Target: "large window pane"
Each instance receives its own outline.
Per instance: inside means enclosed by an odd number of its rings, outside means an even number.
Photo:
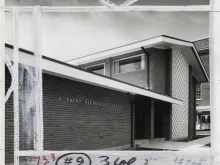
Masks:
[[[130,58],[121,60],[118,62],[118,66],[115,67],[118,67],[118,73],[129,72],[130,72],[142,69],[141,66],[141,56],[137,56],[139,57]]]

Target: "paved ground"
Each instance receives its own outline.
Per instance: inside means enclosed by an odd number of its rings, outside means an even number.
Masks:
[[[139,147],[146,149],[154,149],[158,150],[160,149],[167,150],[184,151],[202,149],[208,149],[206,148],[200,148],[203,146],[210,143],[210,136],[206,137],[199,139],[188,142],[176,142],[168,141],[152,142],[144,144],[143,144]]]
[[[210,131],[196,131],[196,135],[210,135]]]

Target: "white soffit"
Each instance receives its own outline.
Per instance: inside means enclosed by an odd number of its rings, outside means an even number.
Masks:
[[[113,57],[131,52],[136,51],[141,49],[141,47],[148,48],[153,47],[163,49],[173,48],[174,49],[180,49],[185,57],[188,63],[189,64],[193,66],[193,75],[197,78],[197,82],[205,82],[209,81],[209,78],[207,73],[203,65],[195,47],[193,43],[191,42],[186,41],[177,39],[167,36],[159,36],[153,38],[137,42],[123,46],[108,50],[93,54],[79,58],[68,61],[67,63],[78,66],[78,65],[100,60],[110,57]]]
[[[142,88],[118,81],[102,76],[85,71],[79,69],[72,66],[68,66],[68,64],[56,62],[55,60],[50,60],[49,58],[47,59],[43,59],[42,62],[42,68],[44,72],[53,75],[73,80],[89,84],[106,88],[126,93],[136,94],[153,98],[163,101],[175,104],[183,105],[183,101],[173,98],[159,94],[152,92]],[[34,56],[26,53],[20,52],[19,53],[19,62],[25,65],[33,66],[34,62]],[[13,50],[9,48],[6,48],[6,52],[9,56],[11,60],[12,58]]]
[[[146,48],[147,47],[152,47],[155,45],[161,46],[160,45],[160,44],[163,40],[163,37],[161,36],[157,37],[156,37],[142,41],[118,47],[104,51],[93,54],[68,61],[67,63],[75,65],[85,64],[86,63],[95,61],[103,59],[108,57],[112,57],[127,53],[138,50],[143,46]]]

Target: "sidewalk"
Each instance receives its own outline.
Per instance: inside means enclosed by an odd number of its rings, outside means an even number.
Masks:
[[[143,144],[140,147],[144,149],[151,149],[160,150],[158,149],[166,150],[183,151],[198,149],[206,149],[207,151],[207,148],[199,148],[205,145],[210,143],[210,136],[209,136],[207,137],[206,137],[199,139],[188,142],[178,142],[166,141],[154,142]]]

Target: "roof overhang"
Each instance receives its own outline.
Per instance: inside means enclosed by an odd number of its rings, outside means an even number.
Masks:
[[[153,98],[170,103],[182,105],[183,101],[170,97],[153,92],[133,85],[129,84],[116,80],[103,76],[83,70],[69,64],[64,63],[47,57],[43,57],[41,67],[42,65],[43,72],[48,74],[57,76],[89,84],[106,88],[121,92],[128,93],[135,95],[140,95],[149,97]],[[35,66],[35,58],[34,56],[27,53],[26,54],[24,50],[23,51],[19,51],[19,62],[25,65],[31,66]],[[11,60],[13,53],[13,49],[9,48],[6,47],[6,54],[8,54]]]
[[[72,60],[68,61],[69,64],[76,65],[76,66],[87,63],[104,59],[110,57],[112,57],[132,52],[136,51],[141,49],[141,47],[147,48],[151,48],[151,47],[163,49],[168,49],[172,48],[173,49],[177,49],[181,50],[188,64],[192,66],[192,70],[193,74],[197,80],[197,82],[205,82],[209,81],[209,79],[208,75],[195,47],[194,43],[191,42],[178,39],[167,36],[159,36],[153,38],[137,42],[123,46],[108,50],[93,54],[79,58]]]
[[[197,105],[196,110],[201,111],[210,111],[210,106],[198,106]]]

